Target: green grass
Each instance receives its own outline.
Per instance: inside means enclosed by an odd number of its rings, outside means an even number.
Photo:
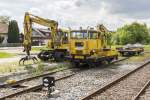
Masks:
[[[33,61],[29,61],[25,62],[25,63],[24,67],[23,65],[19,65],[19,61],[15,61],[15,62],[1,63],[0,64],[0,73],[7,73],[19,71],[24,70],[27,65],[32,65],[33,63]]]
[[[1,63],[0,66],[0,73],[5,73],[16,72],[18,70],[23,70],[25,68],[23,66],[19,66],[18,62],[11,62],[7,63]]]
[[[13,72],[20,71],[25,69],[29,71],[31,70],[32,72],[33,67],[32,66],[33,62],[31,61],[29,61],[25,62],[25,65],[21,65],[20,67],[19,62],[15,61],[17,62],[15,62],[1,63],[0,66],[0,73],[8,73]],[[41,62],[37,63],[38,65],[37,69],[35,70],[39,69],[38,70],[42,71],[43,69],[42,70],[43,66],[39,63]]]
[[[46,71],[55,71],[63,69],[68,68],[69,65],[65,64],[62,63],[61,65],[61,63],[53,67],[51,66],[48,67],[47,64],[46,64],[42,62],[40,62],[36,63],[35,68],[32,61],[31,60],[26,62],[25,61],[25,65],[21,65],[21,67],[18,62],[19,61],[4,63],[0,63],[0,74],[11,73],[17,72],[20,71],[27,70],[28,72],[34,74],[32,75],[37,75],[41,74]],[[46,70],[45,68],[46,66]]]
[[[33,75],[31,76],[36,76],[44,73],[45,72],[53,72],[63,70],[70,68],[67,63],[66,65],[65,63],[63,64],[59,64],[55,66],[51,67],[53,66],[50,66],[46,68],[44,68],[48,65],[43,64],[45,63],[39,62],[37,66],[38,67],[32,67],[32,65],[28,64],[30,65],[26,65],[25,69],[28,70],[29,74]]]
[[[0,52],[0,58],[10,58],[15,56],[15,54],[4,52]]]
[[[40,47],[32,47],[32,48],[31,52],[33,53],[37,53],[44,49],[46,49],[46,47],[44,46]]]
[[[32,51],[39,51],[45,47],[32,47]]]
[[[144,50],[146,51],[150,51],[150,45],[144,45]]]
[[[130,62],[135,62],[133,61],[138,62],[143,61],[149,59],[150,59],[150,53],[145,53],[147,54],[142,54],[138,56],[134,56],[128,59]]]

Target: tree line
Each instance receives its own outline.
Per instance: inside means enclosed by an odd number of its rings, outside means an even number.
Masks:
[[[150,44],[150,28],[148,28],[146,24],[136,23],[138,22],[133,22],[133,23],[125,25],[122,27],[118,28],[116,32],[112,32],[109,34],[108,35],[108,43],[111,44],[119,45],[132,44],[137,43],[146,44]],[[18,43],[19,41],[19,31],[18,24],[16,20],[10,20],[10,17],[6,16],[0,16],[0,23],[3,23],[8,24],[8,43]]]
[[[117,31],[112,34],[111,35],[112,39],[111,37],[111,43],[114,44],[120,45],[131,44],[139,43],[144,44],[150,44],[150,30],[144,22],[144,24],[136,23],[138,22],[133,22],[133,23],[126,25],[125,25],[122,27],[117,29]]]

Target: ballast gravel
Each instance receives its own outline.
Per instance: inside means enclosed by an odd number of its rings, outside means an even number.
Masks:
[[[69,78],[56,82],[56,87],[55,89],[59,91],[58,93],[54,95],[50,98],[48,98],[46,93],[47,92],[43,91],[32,92],[17,96],[13,98],[9,99],[9,100],[13,99],[12,100],[47,100],[79,100],[81,97],[86,95],[92,91],[90,90],[97,89],[97,87],[99,87],[112,80],[131,70],[135,69],[137,67],[143,63],[138,63],[134,64],[126,63],[124,66],[124,63],[117,63],[106,67],[106,65],[101,66],[96,68],[94,68],[87,70],[82,71],[79,73]]]

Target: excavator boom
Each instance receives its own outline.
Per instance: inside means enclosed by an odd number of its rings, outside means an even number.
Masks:
[[[26,52],[27,56],[22,58],[21,59],[19,62],[19,65],[22,60],[23,62],[24,65],[24,61],[32,59],[34,61],[38,59],[35,57],[31,57],[30,54],[32,43],[32,24],[35,23],[40,25],[45,26],[49,28],[50,28],[51,32],[50,34],[51,36],[51,44],[52,44],[50,48],[54,47],[55,43],[54,45],[56,38],[57,30],[58,26],[58,22],[57,22],[53,20],[43,18],[30,14],[27,12],[25,13],[24,22],[24,42],[23,40],[24,51]]]
[[[32,24],[34,23],[44,26],[49,27],[51,30],[51,38],[53,43],[55,41],[56,33],[57,35],[58,22],[55,22],[57,21],[42,18],[28,13],[28,12],[25,13],[24,24],[24,41],[23,43],[24,49],[29,57],[30,53],[31,47],[32,42],[31,44],[32,40],[31,42],[32,38],[31,40],[32,36]]]

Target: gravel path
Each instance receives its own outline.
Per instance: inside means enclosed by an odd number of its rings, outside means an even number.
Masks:
[[[140,92],[140,90],[150,78],[150,64],[149,64],[131,75],[117,84],[113,86],[104,92],[97,96],[92,99],[94,100],[130,100],[136,95],[139,90]],[[146,100],[150,100],[150,98],[148,99]]]
[[[139,97],[139,100],[150,100],[150,85],[145,91],[145,93]]]
[[[32,92],[26,94],[20,95],[16,97],[12,98],[12,100],[46,100],[77,100],[81,97],[87,95],[89,92],[90,94],[91,89],[96,89],[98,87],[103,85],[109,81],[114,79],[114,78],[118,77],[122,74],[134,69],[135,68],[141,64],[129,64],[129,63],[125,65],[123,64],[115,64],[108,67],[105,66],[107,65],[104,65],[105,67],[100,66],[102,67],[95,68],[88,70],[82,71],[82,72],[75,75],[71,77],[64,80],[63,80],[56,82],[56,89],[59,90],[59,93],[53,97],[48,99],[45,95],[47,94],[44,91]],[[127,67],[128,65],[128,68],[123,68],[126,67]]]

